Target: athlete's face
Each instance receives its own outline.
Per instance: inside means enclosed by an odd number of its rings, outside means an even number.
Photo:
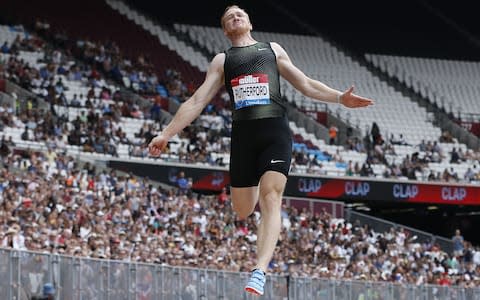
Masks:
[[[248,32],[253,29],[247,13],[242,9],[235,6],[228,9],[223,16],[222,21],[223,28],[226,36],[237,36]]]

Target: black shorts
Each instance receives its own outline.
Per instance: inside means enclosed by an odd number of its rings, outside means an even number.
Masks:
[[[262,175],[269,170],[276,171],[288,176],[292,155],[292,136],[287,117],[281,117],[277,118],[266,118],[262,119],[234,121],[232,125],[230,165],[231,187],[246,187],[257,186]]]

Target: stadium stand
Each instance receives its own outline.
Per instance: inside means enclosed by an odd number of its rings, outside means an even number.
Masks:
[[[477,120],[480,113],[480,108],[477,103],[480,93],[477,84],[480,78],[480,67],[478,62],[441,59],[432,59],[417,57],[404,57],[388,55],[384,55],[366,54],[365,57],[377,67],[391,76],[396,78],[426,98],[430,99],[434,104],[462,120]]]

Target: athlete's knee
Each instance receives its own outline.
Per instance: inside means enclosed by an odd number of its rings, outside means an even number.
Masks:
[[[280,208],[281,208],[282,196],[282,192],[274,189],[271,189],[261,194],[260,200],[260,204],[262,208],[263,209],[272,210],[276,210]]]
[[[245,204],[246,203],[240,204],[237,202],[232,201],[233,210],[234,210],[238,218],[238,219],[242,220],[245,219],[253,213],[255,207],[254,206]]]

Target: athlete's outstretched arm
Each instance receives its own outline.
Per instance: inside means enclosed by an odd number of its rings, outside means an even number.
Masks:
[[[295,87],[299,91],[306,96],[317,100],[335,103],[339,102],[345,106],[353,108],[356,107],[364,107],[373,104],[373,100],[353,94],[353,86],[343,92],[338,91],[317,80],[311,78],[307,76],[298,68],[293,64],[287,53],[279,44],[272,42],[271,45],[277,56],[277,63],[280,74],[283,77]]]
[[[158,156],[168,143],[167,141],[182,130],[197,118],[205,107],[219,90],[223,83],[223,66],[226,54],[220,53],[213,58],[208,70],[204,81],[189,99],[180,105],[180,107],[171,121],[167,126],[157,137],[153,138],[149,145],[149,151],[151,155]]]

